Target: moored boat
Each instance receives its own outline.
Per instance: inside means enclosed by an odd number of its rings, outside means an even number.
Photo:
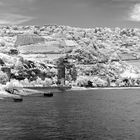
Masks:
[[[44,93],[44,97],[53,97],[53,93],[51,92],[47,92],[49,93]]]
[[[23,101],[23,97],[22,99],[20,96],[12,99],[14,100],[12,101],[17,102],[22,102]]]

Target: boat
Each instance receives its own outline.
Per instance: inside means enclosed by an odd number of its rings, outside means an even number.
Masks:
[[[13,101],[22,101],[23,100],[21,96],[20,95],[12,94],[4,90],[0,90],[0,98],[1,100],[8,99],[13,99]]]
[[[44,97],[53,97],[53,93],[51,92],[47,92],[49,93],[44,93]]]
[[[13,98],[13,101],[16,102],[22,102],[23,100],[23,98],[19,97]]]

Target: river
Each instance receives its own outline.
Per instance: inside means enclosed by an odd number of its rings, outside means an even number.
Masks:
[[[19,103],[10,101],[0,101],[0,139],[3,140],[66,140],[136,140],[140,139],[140,89],[119,90],[115,90],[111,89],[107,90],[102,89],[100,90],[78,91],[71,91],[64,93],[57,93],[51,98],[41,96],[29,97],[25,97],[23,101]]]

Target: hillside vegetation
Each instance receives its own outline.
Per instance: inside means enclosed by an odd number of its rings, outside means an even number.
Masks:
[[[81,86],[124,86],[128,86],[132,85],[139,86],[140,76],[140,72],[139,68],[135,65],[125,62],[131,60],[139,60],[140,56],[140,29],[131,29],[123,28],[125,29],[115,28],[81,28],[65,26],[51,25],[45,25],[41,27],[37,26],[0,26],[0,50],[1,54],[8,55],[8,57],[10,53],[10,61],[14,60],[17,58],[21,57],[25,60],[20,62],[23,64],[24,61],[30,61],[41,64],[42,63],[46,66],[49,64],[55,64],[57,58],[61,56],[67,58],[69,62],[75,64],[77,68],[77,78],[76,82],[70,81],[74,84]],[[13,50],[15,49],[20,53],[14,57],[11,53],[11,50]],[[21,80],[28,79],[29,81],[33,81],[31,76],[22,76],[27,78]],[[49,78],[52,80],[53,77],[57,76],[57,73],[52,76],[45,78]],[[6,57],[0,58],[5,62]],[[14,74],[13,79],[18,79]],[[27,72],[32,71],[29,67]],[[34,79],[37,80],[39,76]],[[55,55],[57,57],[51,57]],[[18,75],[20,73],[18,69]],[[56,71],[55,67],[53,70]],[[15,70],[15,67],[12,68]]]

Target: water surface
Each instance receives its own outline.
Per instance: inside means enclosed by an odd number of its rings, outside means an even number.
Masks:
[[[65,139],[72,140],[110,140],[136,140],[140,138],[140,90],[106,90],[102,90],[78,91],[74,91],[63,93],[56,93],[52,98],[44,97],[25,97],[23,102],[19,103],[8,101],[0,101],[0,139],[19,140],[61,140]]]

